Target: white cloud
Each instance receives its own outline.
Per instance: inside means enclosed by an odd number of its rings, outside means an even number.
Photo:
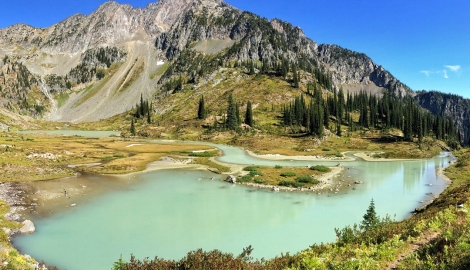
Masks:
[[[426,70],[421,70],[420,73],[422,73],[426,75],[428,78],[432,72],[433,73],[432,71]]]
[[[444,78],[448,79],[449,78],[447,72],[447,70],[445,70],[443,71],[444,75]]]
[[[454,72],[458,72],[460,70],[461,66],[459,65],[446,65],[445,67],[451,71]]]

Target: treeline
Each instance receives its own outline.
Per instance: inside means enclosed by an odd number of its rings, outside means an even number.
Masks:
[[[110,68],[112,64],[124,61],[127,54],[116,47],[104,47],[102,48],[96,48],[87,50],[82,56],[82,60],[78,65],[71,69],[69,73],[65,76],[50,75],[46,77],[46,81],[52,93],[53,92],[59,92],[71,89],[73,85],[90,82],[95,79],[100,80],[106,76],[106,70]]]
[[[347,125],[349,131],[355,131],[359,129],[385,129],[394,128],[402,130],[406,141],[411,141],[416,137],[420,143],[424,136],[433,136],[440,140],[445,140],[453,146],[457,143],[461,144],[460,132],[456,130],[452,118],[438,115],[434,115],[422,109],[410,98],[401,98],[392,96],[387,93],[380,97],[362,92],[355,94],[345,94],[343,90],[336,91],[324,98],[321,89],[314,85],[308,87],[307,94],[295,98],[293,102],[283,107],[282,125],[292,127],[299,127],[293,130],[302,130],[315,136],[323,136],[324,128],[335,130],[337,135],[342,136],[341,125]],[[357,121],[353,120],[353,114],[359,116]]]
[[[210,128],[214,130],[238,130],[241,124],[245,124],[251,127],[254,125],[253,115],[252,108],[252,104],[250,100],[246,104],[246,110],[244,116],[244,121],[240,116],[240,105],[234,98],[232,92],[228,98],[227,102],[228,102],[226,114],[223,114],[221,123],[218,121],[217,116],[214,116],[214,122]],[[202,120],[207,117],[207,110],[205,107],[205,103],[204,96],[202,96],[199,101],[198,106],[197,118]]]
[[[292,62],[285,58],[281,58],[275,61],[264,58],[261,61],[250,59],[243,61],[236,60],[227,62],[223,60],[227,56],[222,55],[216,58],[205,55],[189,49],[183,51],[177,59],[166,69],[159,82],[162,86],[162,90],[169,92],[177,92],[183,90],[183,83],[193,84],[197,84],[204,75],[209,74],[221,67],[226,67],[244,69],[248,75],[263,74],[273,76],[280,76],[285,80],[290,82],[293,87],[300,88],[301,70],[312,75],[316,84],[330,91],[334,88],[330,73],[316,67],[312,64],[301,59],[296,62]]]
[[[1,59],[0,66],[0,106],[9,110],[22,114],[34,116],[41,116],[45,111],[46,107],[42,105],[42,100],[34,99],[30,92],[37,87],[38,83],[37,79],[22,63],[18,62],[6,55]]]
[[[132,136],[136,136],[136,130],[135,125],[136,119],[142,119],[142,118],[146,119],[146,120],[148,124],[152,123],[152,118],[151,120],[152,114],[152,103],[147,100],[144,100],[142,95],[141,93],[140,101],[136,106],[135,110],[132,114],[130,129],[131,130],[129,130]]]

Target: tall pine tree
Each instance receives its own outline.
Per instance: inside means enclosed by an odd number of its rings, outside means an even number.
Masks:
[[[251,101],[248,101],[247,104],[246,112],[245,117],[245,124],[250,126],[251,128],[253,125],[253,121],[252,110],[252,106]]]
[[[238,119],[239,117],[237,115],[237,105],[234,100],[233,97],[232,93],[231,93],[228,99],[227,115],[226,122],[226,127],[231,130],[235,130],[238,126]]]
[[[202,119],[201,120],[206,118],[206,113],[205,106],[204,97],[203,95],[199,101],[198,110],[198,119]]]

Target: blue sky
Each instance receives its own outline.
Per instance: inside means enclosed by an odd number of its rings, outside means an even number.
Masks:
[[[268,19],[279,18],[302,28],[308,37],[319,43],[336,44],[349,49],[367,54],[378,64],[391,72],[396,77],[414,90],[437,90],[447,93],[454,93],[470,99],[470,1],[460,0],[439,1],[435,0],[405,0],[383,1],[357,0],[344,1],[326,0],[225,0],[230,4],[240,9],[250,11]],[[66,1],[50,0],[17,0],[4,2],[0,11],[0,29],[16,23],[25,23],[38,27],[46,27],[58,22],[76,13],[89,14],[105,1],[101,0],[70,0]],[[128,3],[135,7],[144,7],[151,1],[145,0],[119,0],[118,3]]]

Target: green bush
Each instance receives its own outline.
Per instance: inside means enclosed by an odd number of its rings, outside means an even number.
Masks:
[[[280,169],[284,167],[280,165],[275,165],[276,170],[277,169]]]
[[[194,157],[214,157],[215,155],[215,153],[214,152],[210,152],[204,151],[206,152],[193,152],[189,153],[189,156]]]
[[[101,161],[110,161],[114,159],[114,157],[112,156],[106,156],[102,158],[101,157]]]
[[[303,183],[317,184],[319,183],[318,180],[315,179],[310,176],[300,176],[296,178],[296,182]]]
[[[260,178],[255,178],[254,181],[255,183],[260,184],[264,184],[266,181]]]
[[[338,152],[333,152],[335,153],[328,153],[327,156],[344,157],[343,156],[342,154]]]
[[[256,171],[261,167],[257,166],[248,166],[242,169],[245,171],[250,171],[248,172],[255,171]]]
[[[468,157],[464,156],[465,157],[460,157],[457,161],[455,165],[455,167],[460,168],[464,167],[468,165]]]
[[[314,166],[309,167],[311,168],[309,169],[314,170],[321,172],[330,172],[331,170],[331,169],[323,165],[318,165]]]
[[[249,175],[252,176],[263,176],[265,175],[261,172],[257,171],[250,171]]]
[[[114,154],[113,157],[116,158],[122,158],[125,156],[122,154]]]
[[[243,183],[250,182],[252,180],[252,176],[248,175],[246,175],[242,177],[237,179],[237,182]]]
[[[303,186],[304,184],[299,182],[293,181],[289,181],[283,180],[278,183],[279,186],[291,187],[298,188]]]
[[[292,172],[283,172],[279,175],[285,177],[292,177],[296,176],[296,173]]]
[[[331,148],[322,148],[322,151],[331,151]]]

